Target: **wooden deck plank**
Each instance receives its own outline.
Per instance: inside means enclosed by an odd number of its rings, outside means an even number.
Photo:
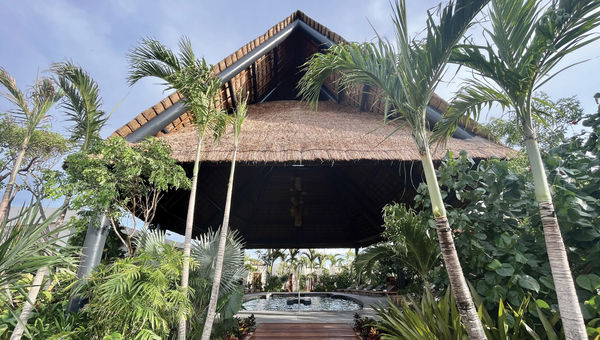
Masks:
[[[268,340],[279,339],[350,339],[354,340],[359,339],[352,329],[350,325],[342,323],[260,323],[251,338],[253,340],[270,339]]]

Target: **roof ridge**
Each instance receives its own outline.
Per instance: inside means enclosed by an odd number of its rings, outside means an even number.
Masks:
[[[341,36],[322,25],[298,9],[282,20],[268,29],[265,33],[250,41],[218,62],[214,64],[213,69],[214,74],[217,75],[246,55],[261,45],[266,41],[296,20],[299,19],[336,43],[341,42],[347,42]],[[116,136],[126,137],[127,136],[152,119],[160,114],[183,98],[179,93],[174,92],[156,104],[143,111],[130,121],[119,128],[110,135],[109,138]],[[183,120],[177,119],[176,125],[180,124]]]
[[[327,38],[335,43],[348,43],[345,39],[338,34],[313,19],[305,13],[298,9],[282,20],[268,29],[265,33],[250,41],[218,62],[213,66],[213,71],[216,76],[228,68],[260,46],[265,42],[290,25],[296,20],[300,20]],[[130,121],[122,126],[111,134],[109,138],[116,136],[126,137],[154,118],[161,114],[166,110],[178,102],[183,96],[176,92],[173,92],[161,101],[149,108],[143,111]],[[479,124],[470,119],[465,124],[461,124],[469,131],[490,140],[489,136]],[[446,101],[434,93],[430,101],[429,106],[442,113],[446,112],[448,105]],[[165,127],[164,131],[171,131],[185,125],[188,120],[186,117],[187,113],[183,113],[169,124],[170,130]],[[228,95],[224,95],[224,100],[226,105]],[[160,132],[156,135],[160,136],[164,132]]]

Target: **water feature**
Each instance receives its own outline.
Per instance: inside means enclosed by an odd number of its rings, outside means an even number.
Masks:
[[[311,304],[300,304],[300,311],[357,311],[362,309],[362,305],[357,301],[341,295],[329,294],[325,293],[323,294],[302,294],[302,298],[310,298]],[[278,294],[274,293],[260,296],[249,300],[243,303],[242,308],[249,311],[298,311],[298,302],[288,304],[288,300],[292,298],[297,299],[296,294]]]

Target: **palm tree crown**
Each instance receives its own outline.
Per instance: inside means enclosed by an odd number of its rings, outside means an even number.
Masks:
[[[539,205],[548,256],[558,299],[566,339],[587,338],[584,321],[579,305],[564,243],[562,238],[537,140],[534,120],[543,121],[544,112],[535,111],[534,100],[534,92],[563,70],[573,65],[555,71],[556,67],[565,56],[597,39],[591,32],[600,24],[600,1],[594,0],[553,1],[545,4],[534,0],[493,0],[490,13],[491,29],[485,31],[489,40],[486,46],[464,45],[454,51],[451,60],[474,70],[480,77],[468,82],[450,106],[448,113],[435,129],[434,139],[443,141],[464,119],[471,116],[478,120],[482,108],[497,103],[504,107],[512,107],[512,117],[521,129],[532,172],[536,199]]]
[[[408,31],[405,0],[396,0],[393,18],[396,31],[395,45],[379,36],[376,43],[348,44],[335,45],[324,54],[319,52],[305,64],[305,74],[299,82],[300,95],[316,106],[321,88],[328,77],[334,73],[339,76],[338,81],[342,88],[349,88],[355,86],[368,85],[381,91],[377,99],[385,101],[384,120],[402,118],[410,126],[415,144],[421,157],[438,233],[438,238],[457,304],[461,313],[461,318],[467,329],[471,338],[484,339],[485,335],[462,271],[452,236],[429,148],[426,115],[427,106],[446,69],[447,64],[453,49],[470,26],[473,19],[489,1],[483,0],[459,0],[451,2],[439,10],[439,23],[433,14],[428,12],[424,39],[418,40],[409,38]]]

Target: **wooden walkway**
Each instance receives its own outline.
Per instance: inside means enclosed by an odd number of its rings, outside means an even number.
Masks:
[[[271,340],[278,339],[288,339],[292,340],[299,339],[350,339],[355,340],[359,339],[349,324],[341,323],[260,323],[250,339],[251,340],[260,340],[267,339]]]

